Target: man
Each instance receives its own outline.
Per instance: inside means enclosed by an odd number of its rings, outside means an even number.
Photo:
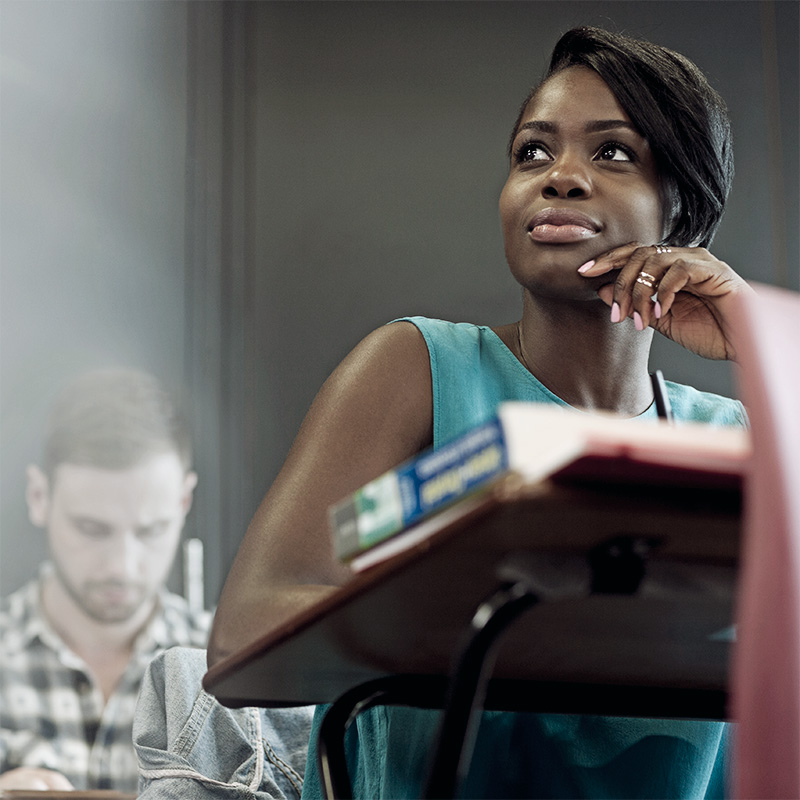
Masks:
[[[28,467],[27,500],[31,522],[46,531],[50,559],[38,577],[7,598],[0,610],[0,789],[112,789],[134,793],[137,788],[137,764],[132,745],[132,719],[142,675],[155,654],[176,645],[205,647],[210,616],[191,612],[183,599],[165,590],[197,479],[192,469],[189,435],[173,403],[153,377],[136,371],[114,370],[88,373],[70,385],[54,406],[45,440],[42,465]]]

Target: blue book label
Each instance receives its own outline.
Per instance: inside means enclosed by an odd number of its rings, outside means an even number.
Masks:
[[[372,481],[332,508],[331,513],[335,550],[340,559],[346,560],[381,542],[485,484],[508,469],[508,454],[502,426],[495,418],[435,450],[430,450]]]

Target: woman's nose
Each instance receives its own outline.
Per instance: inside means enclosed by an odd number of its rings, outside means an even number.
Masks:
[[[592,191],[592,183],[584,164],[576,157],[565,155],[556,161],[546,175],[542,191],[543,195],[548,198],[579,198],[591,196]]]

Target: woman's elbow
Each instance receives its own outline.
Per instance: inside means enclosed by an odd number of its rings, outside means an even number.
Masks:
[[[229,627],[219,623],[219,616],[217,613],[212,624],[207,645],[207,666],[210,669],[240,649],[230,635],[230,631]]]

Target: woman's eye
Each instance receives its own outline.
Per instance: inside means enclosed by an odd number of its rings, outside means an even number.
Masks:
[[[599,160],[629,162],[633,160],[633,153],[627,148],[617,143],[610,142],[603,145],[598,151],[595,158]]]
[[[528,142],[519,146],[516,152],[516,158],[518,162],[525,162],[546,161],[553,160],[548,152],[542,145],[535,142]]]

